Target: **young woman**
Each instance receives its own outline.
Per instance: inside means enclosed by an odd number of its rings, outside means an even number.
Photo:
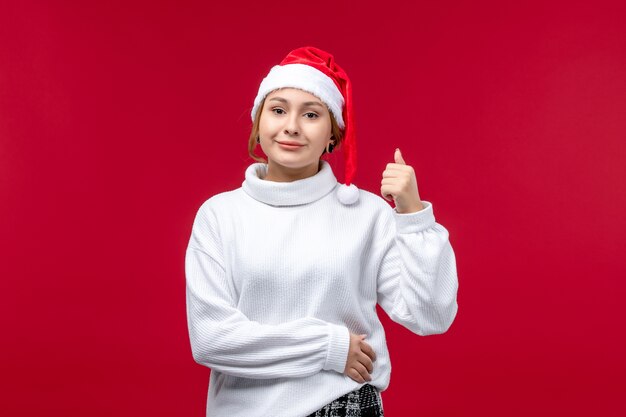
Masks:
[[[383,328],[375,311],[379,303],[391,319],[419,335],[443,333],[449,328],[457,312],[457,279],[455,258],[447,230],[435,221],[431,202],[420,200],[413,168],[406,164],[398,149],[382,174],[381,195],[395,205],[394,209],[378,195],[356,188],[352,181],[356,166],[354,127],[350,79],[329,53],[310,46],[294,50],[262,80],[252,111],[253,124],[249,147],[250,154],[256,161],[247,168],[242,187],[213,196],[201,205],[196,215],[186,256],[188,326],[193,356],[198,363],[211,368],[207,408],[207,416],[251,417],[360,416],[383,416],[381,392],[389,386],[391,367]],[[339,184],[329,163],[321,157],[339,147],[345,152],[345,184]],[[266,163],[253,152],[259,144],[268,159]]]

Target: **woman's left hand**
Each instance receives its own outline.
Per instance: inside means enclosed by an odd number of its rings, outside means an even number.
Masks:
[[[399,149],[396,149],[394,156],[395,163],[388,163],[384,172],[383,172],[381,184],[381,195],[390,202],[393,198],[398,213],[413,213],[422,210],[424,207],[420,199],[418,191],[416,178],[414,170],[411,166],[407,165],[403,158]]]

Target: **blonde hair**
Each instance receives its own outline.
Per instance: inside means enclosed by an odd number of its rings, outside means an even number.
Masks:
[[[255,154],[255,150],[258,144],[256,139],[259,135],[259,125],[265,102],[265,98],[260,105],[254,119],[248,144],[248,153],[251,158],[258,162],[267,163],[266,159]],[[334,149],[338,149],[343,139],[343,131],[339,127],[333,114],[329,111],[331,123],[331,131],[335,140],[334,145]],[[326,153],[326,149],[322,154]]]

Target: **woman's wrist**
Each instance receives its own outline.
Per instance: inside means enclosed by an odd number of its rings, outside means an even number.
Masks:
[[[426,207],[420,202],[411,206],[407,208],[400,208],[396,207],[396,212],[400,214],[408,214],[415,213],[424,209]]]

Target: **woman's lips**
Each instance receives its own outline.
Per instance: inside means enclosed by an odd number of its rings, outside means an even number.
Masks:
[[[303,144],[288,143],[276,142],[283,148],[293,150],[298,149],[304,146]]]

